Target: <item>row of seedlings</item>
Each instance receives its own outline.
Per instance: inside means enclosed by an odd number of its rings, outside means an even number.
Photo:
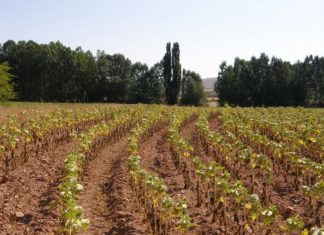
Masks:
[[[138,203],[143,206],[148,218],[152,218],[151,222],[152,226],[153,234],[172,234],[174,230],[178,230],[182,234],[188,234],[190,230],[194,225],[191,221],[191,219],[187,211],[187,202],[182,198],[172,199],[170,195],[167,192],[167,187],[162,179],[158,177],[156,173],[151,173],[144,169],[141,164],[141,158],[139,155],[139,146],[143,136],[152,129],[156,129],[155,126],[160,126],[160,123],[164,123],[165,115],[161,114],[161,112],[157,112],[151,111],[143,120],[140,125],[138,125],[132,130],[128,149],[130,157],[129,155],[130,182],[137,197]]]
[[[78,205],[78,196],[83,190],[82,184],[80,183],[85,165],[93,158],[97,155],[99,151],[112,141],[114,141],[120,138],[141,118],[143,111],[143,107],[139,106],[136,108],[122,108],[115,110],[109,120],[93,126],[87,132],[75,135],[74,138],[75,147],[66,158],[64,162],[64,174],[63,181],[59,187],[60,196],[60,200],[63,206],[61,217],[61,225],[60,232],[68,234],[75,234],[81,229],[86,229],[90,221],[87,219],[83,218],[83,211],[82,207]]]

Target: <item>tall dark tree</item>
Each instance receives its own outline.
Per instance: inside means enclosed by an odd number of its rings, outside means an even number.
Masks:
[[[177,42],[173,44],[172,53],[172,93],[171,100],[170,104],[173,105],[178,103],[179,99],[181,84],[181,73],[180,54],[180,48],[178,43]]]
[[[166,46],[166,52],[163,58],[163,71],[164,83],[165,93],[166,103],[168,104],[172,104],[172,98],[173,94],[172,87],[172,59],[171,48],[171,44],[169,41]]]
[[[163,69],[164,83],[166,100],[167,104],[172,105],[178,104],[180,92],[181,86],[181,74],[180,53],[180,48],[178,43],[174,43],[172,49],[172,54],[171,51],[171,43],[167,43],[166,50],[166,52],[163,59]]]

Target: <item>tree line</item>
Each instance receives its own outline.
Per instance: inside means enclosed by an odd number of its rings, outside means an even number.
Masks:
[[[47,44],[39,44],[33,41],[18,41],[8,40],[0,46],[0,63],[8,63],[11,68],[10,72],[14,75],[10,80],[16,94],[15,99],[21,101],[56,102],[98,102],[143,103],[198,105],[202,105],[204,101],[204,95],[202,81],[200,75],[192,71],[181,70],[180,57],[180,45],[174,42],[171,54],[171,43],[168,43],[166,53],[162,60],[150,67],[144,63],[139,62],[133,63],[122,54],[109,55],[99,49],[95,56],[89,51],[85,51],[80,47],[72,49],[59,42],[51,42]]]
[[[275,57],[269,58],[266,54],[262,53],[259,58],[253,57],[249,60],[236,58],[233,65],[227,65],[225,61],[220,65],[220,69],[215,86],[215,90],[218,94],[221,104],[227,103],[231,105],[246,106],[324,106],[324,57],[310,55],[306,57],[303,62],[299,61],[293,64]]]

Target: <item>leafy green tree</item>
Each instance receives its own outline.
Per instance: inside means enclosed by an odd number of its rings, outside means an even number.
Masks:
[[[269,98],[271,101],[271,97],[272,89],[271,91],[272,85],[272,81],[270,72],[269,57],[264,53],[263,52],[258,60],[259,64],[259,68],[257,74],[258,77],[259,75],[260,86],[261,88],[258,95],[259,95],[259,101],[258,105],[263,105],[267,106],[271,105],[269,102]]]
[[[106,95],[108,91],[108,85],[109,69],[108,71],[109,65],[109,61],[104,51],[99,51],[98,49],[97,54],[95,60],[96,60],[96,64],[97,72],[94,85],[96,92],[94,95],[93,100],[94,100],[98,102],[103,102],[105,99]]]
[[[154,103],[159,104],[164,102],[165,98],[164,93],[165,95],[165,91],[163,85],[163,67],[161,63],[157,63],[149,69],[148,81],[149,85],[147,90],[149,103]]]
[[[10,83],[10,82],[13,77],[13,75],[9,73],[10,69],[11,69],[8,63],[6,62],[0,64],[0,102],[2,102],[10,100],[15,98],[15,94],[13,88],[13,84]]]
[[[233,66],[229,65],[229,66],[225,63],[227,62],[222,62],[220,66],[220,71],[218,74],[217,80],[215,83],[214,89],[218,95],[219,98],[221,103],[222,104],[226,102],[234,104],[235,100],[233,98],[233,94],[235,93],[234,80],[234,75]]]
[[[5,42],[4,43],[2,46],[2,53],[5,54],[8,52],[9,48],[10,48],[16,45],[16,42],[12,40],[9,40]]]
[[[122,54],[109,55],[100,50],[95,57],[88,51],[83,51],[81,47],[74,49],[65,46],[59,42],[51,42],[47,44],[39,44],[33,41],[16,41],[9,40],[0,45],[0,63],[7,61],[12,68],[11,72],[16,75],[10,82],[15,84],[14,91],[17,95],[17,99],[23,101],[82,102],[124,102],[135,103],[139,102],[148,103],[158,103],[163,102],[173,105],[179,103],[179,97],[186,97],[186,91],[190,88],[193,92],[197,87],[195,82],[187,81],[188,76],[181,76],[180,52],[179,43],[174,43],[171,51],[171,43],[167,44],[163,61],[150,68],[144,64],[138,63],[134,64]],[[309,55],[304,60],[293,64],[274,57],[270,59],[264,52],[259,58],[253,57],[249,60],[236,58],[233,65],[221,64],[215,89],[219,96],[221,104],[227,102],[232,105],[249,106],[285,106],[289,105],[324,106],[324,57]],[[181,98],[180,103],[185,103]]]
[[[324,103],[323,91],[324,75],[324,58],[321,58],[317,56],[312,57],[314,56],[310,56],[305,58],[304,64],[305,68],[305,72],[304,75],[306,78],[306,99],[308,104],[312,106],[323,105]]]
[[[280,106],[278,105],[284,106],[293,105],[293,95],[292,90],[290,85],[292,80],[292,76],[293,74],[291,66],[289,63],[285,62],[280,59],[273,57],[270,62],[271,76],[272,83],[271,87],[267,88],[272,91],[272,95],[268,102],[270,106]]]
[[[228,66],[225,62],[221,64],[220,69],[215,86],[215,90],[219,96],[221,105],[228,101],[229,104],[243,106],[289,106],[293,105],[324,106],[323,93],[324,95],[324,58],[316,56],[307,56],[304,61],[291,64],[275,57],[269,60],[268,56],[262,53],[259,58],[253,57],[248,61],[236,58],[233,65]]]
[[[131,61],[121,54],[116,54],[112,55],[107,55],[108,61],[108,75],[107,79],[108,83],[108,89],[106,95],[106,96],[110,102],[126,102],[128,99],[128,94],[130,86],[131,80]]]
[[[183,92],[181,98],[181,104],[184,105],[189,105],[200,106],[204,104],[206,100],[203,83],[201,78],[200,75],[192,71],[189,71],[183,70],[183,82],[182,86]]]
[[[72,52],[73,62],[72,68],[74,69],[73,74],[67,81],[64,85],[64,90],[63,92],[67,98],[64,99],[76,102],[87,102],[93,98],[95,91],[94,89],[95,79],[97,72],[96,63],[94,58],[91,52],[89,51],[84,52],[79,46],[75,51]]]
[[[232,96],[231,104],[232,102],[241,106],[244,106],[247,102],[248,95],[246,92],[246,85],[247,87],[246,78],[248,72],[250,72],[246,70],[247,65],[246,61],[238,58],[236,58],[234,64],[233,70],[234,74],[233,79],[233,88],[231,96]]]
[[[149,69],[147,65],[137,62],[132,67],[132,84],[130,94],[130,98],[129,102],[134,103],[163,103],[163,72],[161,63],[157,63]]]
[[[130,102],[131,96],[131,92],[133,88],[132,65],[131,61],[121,54],[117,54],[111,55],[106,54],[102,51],[98,51],[96,60],[97,66],[97,73],[96,84],[98,96],[97,97],[98,101],[119,102]]]
[[[3,48],[2,44],[0,42],[0,56],[3,56],[4,55]]]
[[[138,62],[132,65],[132,71],[131,73],[133,78],[131,82],[130,89],[129,102],[134,103],[147,103],[148,101],[148,97],[146,93],[146,90],[147,92],[149,86],[148,81],[148,75],[149,69],[147,65],[139,62]]]
[[[289,85],[289,89],[291,94],[292,94],[292,105],[296,106],[299,105],[306,105],[306,78],[304,75],[304,64],[299,61],[292,66],[291,65],[292,79]]]
[[[27,42],[23,41],[16,43],[10,40],[4,43],[3,47],[4,55],[4,60],[9,62],[13,69],[13,73],[17,75],[13,80],[16,85],[16,91],[21,99],[24,100],[37,101],[37,96],[41,93],[38,88],[42,85],[40,80],[42,76],[41,71],[46,71],[46,68],[42,67],[46,64],[46,61],[42,56],[43,54],[40,47],[32,41]]]

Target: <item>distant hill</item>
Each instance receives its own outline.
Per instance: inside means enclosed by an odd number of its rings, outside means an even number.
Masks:
[[[211,77],[213,78],[206,78],[202,80],[203,82],[203,84],[205,88],[205,90],[213,90],[214,88],[214,84],[217,79],[216,77]]]

